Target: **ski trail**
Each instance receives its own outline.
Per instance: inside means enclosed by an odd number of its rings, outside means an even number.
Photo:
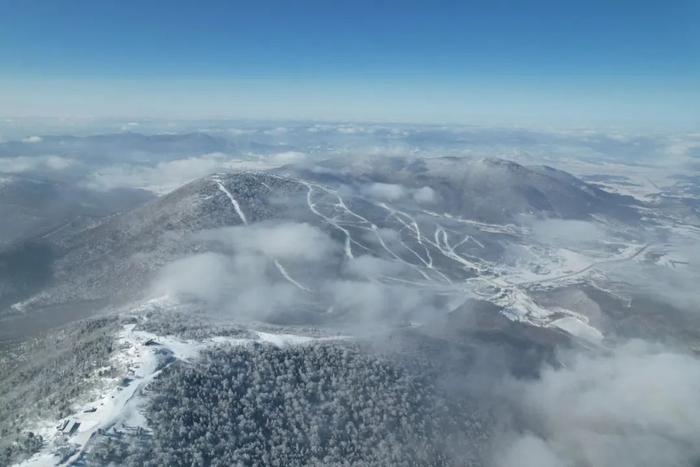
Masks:
[[[458,248],[462,245],[469,241],[472,237],[468,235],[466,235],[463,239],[456,244],[452,246],[452,250],[454,250]]]
[[[386,275],[382,275],[378,278],[388,281],[395,282],[417,286],[424,288],[428,288],[433,289],[435,286],[434,282],[430,281],[431,282],[418,282]]]
[[[399,237],[399,240],[404,248],[413,253],[413,255],[427,267],[429,268],[431,267],[427,261],[417,253],[414,249],[409,246],[404,242],[403,238]]]
[[[353,259],[354,257],[351,246],[352,238],[348,230],[341,226],[336,222],[323,214],[317,209],[315,203],[313,203],[312,198],[313,186],[309,183],[300,179],[299,182],[307,187],[307,204],[310,210],[329,224],[334,226],[339,230],[344,233],[345,237],[344,248],[345,256],[348,258]]]
[[[429,248],[424,245],[423,247],[424,247],[425,252],[428,259],[428,267],[432,269],[434,268],[433,263],[433,259],[430,253],[430,252]]]
[[[429,253],[427,248],[422,244],[428,256],[429,260],[428,262],[414,250],[405,243],[402,238],[399,238],[402,246],[408,250],[422,262],[428,270],[432,271],[441,277],[441,279],[449,284],[452,284],[452,282],[447,275],[438,269],[434,268],[432,262],[432,258]]]
[[[357,228],[370,231],[374,234],[382,248],[394,259],[416,270],[424,279],[434,282],[436,280],[430,277],[420,265],[414,264],[404,259],[390,248],[386,243],[379,232],[378,226],[366,218],[358,214],[348,207],[341,195],[336,191],[322,186],[309,183],[305,181],[299,181],[307,187],[307,203],[311,211],[345,234],[345,253],[348,258],[354,258],[351,247],[351,243],[355,243],[362,247],[367,248],[353,240],[350,232],[337,221],[326,216],[319,212],[316,205],[312,200],[313,189],[315,188],[335,197],[336,199],[335,207],[342,209],[344,213],[358,220],[361,225],[350,224]],[[431,255],[426,252],[429,259],[428,262],[420,255],[402,242],[406,248],[410,251],[424,264],[426,268],[435,271],[446,283],[451,283],[450,279],[443,273],[433,268]],[[420,237],[420,243],[424,247],[417,222],[408,214],[402,213],[406,218],[410,219],[411,225],[398,216],[394,216],[413,233],[417,239]]]
[[[225,194],[229,199],[243,224],[248,225],[248,221],[239,204],[230,192],[223,184],[220,179],[214,178],[215,183],[217,183],[219,190]],[[277,259],[273,259],[274,264],[280,273],[286,280],[299,289],[311,293],[310,289],[304,286],[294,279],[291,276]]]
[[[221,180],[217,178],[212,179],[218,186],[219,190],[225,194],[229,199],[233,206],[237,214],[241,220],[243,224],[247,225],[248,223],[246,217],[237,201],[230,192],[223,184]]]
[[[464,258],[455,252],[453,247],[450,246],[447,233],[442,226],[438,225],[437,226],[434,234],[436,246],[441,252],[445,256],[471,269],[479,272],[483,272],[483,268],[479,265]]]
[[[459,292],[484,299],[485,294],[489,295],[487,299],[507,309],[505,315],[516,321],[525,321],[538,325],[551,325],[552,312],[535,304],[520,286],[529,287],[532,283],[548,282],[543,280],[512,284],[507,277],[502,277],[492,269],[494,265],[489,262],[465,253],[458,253],[459,249],[471,241],[480,248],[486,248],[477,238],[459,229],[450,231],[449,224],[458,223],[483,232],[519,236],[527,232],[523,228],[510,224],[493,224],[459,217],[446,212],[440,213],[421,209],[418,214],[426,214],[449,223],[444,226],[436,221],[434,233],[422,228],[413,215],[395,208],[387,203],[363,200],[389,212],[381,226],[393,218],[400,226],[398,243],[387,243],[379,226],[351,209],[338,191],[313,182],[267,174],[275,178],[291,181],[306,187],[306,201],[311,212],[344,235],[344,251],[347,258],[354,259],[353,245],[374,254],[378,253],[374,241],[371,249],[356,240],[351,233],[359,230],[371,232],[379,246],[393,259],[413,269],[421,275],[425,282],[390,276],[380,276],[379,282],[403,284],[414,287],[430,287],[437,293],[452,295]],[[443,258],[460,264],[469,275],[463,285],[455,283],[441,269],[442,260],[430,251],[434,248]],[[308,288],[296,281],[278,260],[272,258],[280,274],[290,283],[301,290],[311,292]],[[216,180],[220,190],[227,195],[244,223],[248,223],[236,201],[220,180]],[[587,272],[588,268],[548,280],[555,280],[575,276]],[[477,290],[471,290],[473,279],[470,274],[476,274],[483,287],[477,285]],[[416,263],[410,258],[411,254],[417,258]]]
[[[477,245],[481,248],[483,249],[485,248],[484,244],[475,238],[476,237],[470,236],[470,239]]]
[[[387,246],[384,240],[379,233],[378,228],[375,224],[371,224],[371,228],[383,249],[398,261],[414,269],[422,276],[428,281],[432,281],[429,275],[418,265],[411,263],[407,261],[402,258]]]
[[[405,212],[399,210],[390,206],[386,203],[382,202],[379,206],[389,211],[390,213],[396,220],[413,233],[416,240],[423,248],[425,252],[427,260],[425,259],[414,250],[406,245],[402,239],[402,244],[408,249],[429,269],[434,271],[445,281],[450,284],[453,282],[443,272],[433,267],[433,259],[427,246],[423,242],[423,238],[418,224],[414,217]],[[405,217],[408,221],[404,220],[401,216]],[[430,244],[429,240],[425,239],[429,244]]]
[[[390,254],[393,258],[415,269],[422,276],[427,280],[433,280],[420,266],[407,261],[402,258],[387,246],[384,240],[379,233],[377,225],[360,215],[351,210],[345,203],[343,199],[337,191],[326,189],[328,188],[321,188],[326,192],[335,196],[337,200],[337,206],[343,208],[346,213],[354,217],[360,221],[360,223],[369,225],[371,230],[377,238],[382,248]],[[425,265],[426,263],[417,253],[409,248]]]
[[[414,232],[416,240],[420,244],[422,244],[422,238],[418,224],[416,220],[410,215],[404,212],[390,206],[383,202],[378,205],[387,210],[400,222],[405,226]],[[410,225],[400,218],[400,216],[406,217],[410,223]]]
[[[343,199],[338,193],[334,191],[328,192],[335,195],[338,201],[337,206],[345,210],[347,213],[356,218],[362,223],[371,224],[371,222],[362,216],[357,214],[348,207],[345,203]]]
[[[274,258],[274,263],[281,275],[289,282],[293,285],[301,290],[306,292],[311,293],[310,289],[304,286],[292,278],[286,270],[278,260]]]
[[[467,219],[462,218],[446,213],[441,214],[433,211],[423,209],[422,212],[431,216],[450,220],[451,221],[461,223],[466,225],[470,225],[482,231],[492,233],[498,233],[512,235],[517,235],[521,232],[520,228],[512,224],[507,224],[503,225],[499,224],[494,224]]]

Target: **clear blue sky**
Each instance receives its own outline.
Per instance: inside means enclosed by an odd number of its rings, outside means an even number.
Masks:
[[[0,115],[50,115],[201,118],[206,117],[297,118],[559,125],[636,125],[693,128],[700,119],[700,0],[478,1],[251,1],[1,0],[0,5]]]

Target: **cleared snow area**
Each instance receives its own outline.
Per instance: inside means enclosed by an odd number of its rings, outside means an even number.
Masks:
[[[212,179],[217,185],[220,191],[226,195],[230,201],[240,219],[243,224],[248,224],[247,219],[241,208],[239,203],[233,196],[229,190],[224,186],[220,178],[214,177]]]

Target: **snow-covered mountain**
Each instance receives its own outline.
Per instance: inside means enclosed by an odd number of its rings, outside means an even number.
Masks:
[[[565,173],[544,167],[527,167],[501,160],[466,161],[455,157],[418,160],[388,159],[372,162],[360,159],[340,168],[336,162],[253,173],[223,173],[200,179],[142,206],[107,219],[96,226],[74,232],[47,233],[42,243],[53,252],[50,261],[51,279],[20,300],[22,310],[86,300],[122,300],[143,295],[160,269],[170,262],[210,247],[196,232],[246,224],[291,222],[308,224],[328,235],[342,253],[330,267],[338,274],[348,260],[363,256],[378,258],[402,267],[400,280],[424,282],[426,287],[447,288],[456,294],[489,288],[494,296],[505,290],[503,257],[512,245],[528,244],[528,223],[531,218],[578,220],[604,219],[632,224],[638,220],[633,200],[597,189]],[[462,286],[465,281],[479,282],[479,286]]]
[[[0,361],[7,378],[0,386],[7,422],[2,429],[21,423],[28,427],[6,451],[8,460],[33,452],[28,464],[168,463],[174,459],[249,462],[301,465],[309,459],[321,464],[392,464],[485,465],[503,424],[517,426],[503,411],[526,411],[511,395],[516,380],[539,381],[541,371],[566,371],[562,351],[608,356],[622,338],[655,338],[691,349],[699,337],[697,317],[686,310],[694,297],[649,292],[650,278],[669,270],[668,290],[695,274],[688,252],[698,239],[698,226],[687,222],[687,211],[607,191],[560,170],[496,159],[360,157],[347,161],[308,162],[266,170],[222,172],[200,178],[168,194],[92,223],[74,221],[1,254],[0,268],[3,295],[0,338],[19,356]],[[22,400],[42,400],[47,392],[54,403],[28,406]],[[296,445],[277,446],[296,434]],[[56,401],[66,401],[59,412],[51,411]],[[27,394],[17,392],[16,387],[31,387]]]

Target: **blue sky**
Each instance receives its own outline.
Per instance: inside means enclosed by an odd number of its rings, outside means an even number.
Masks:
[[[265,1],[157,1],[5,0],[0,3],[0,114],[11,116],[64,116],[208,118],[212,117],[382,120],[500,124],[696,127],[700,117],[700,2],[692,0],[488,1]]]

